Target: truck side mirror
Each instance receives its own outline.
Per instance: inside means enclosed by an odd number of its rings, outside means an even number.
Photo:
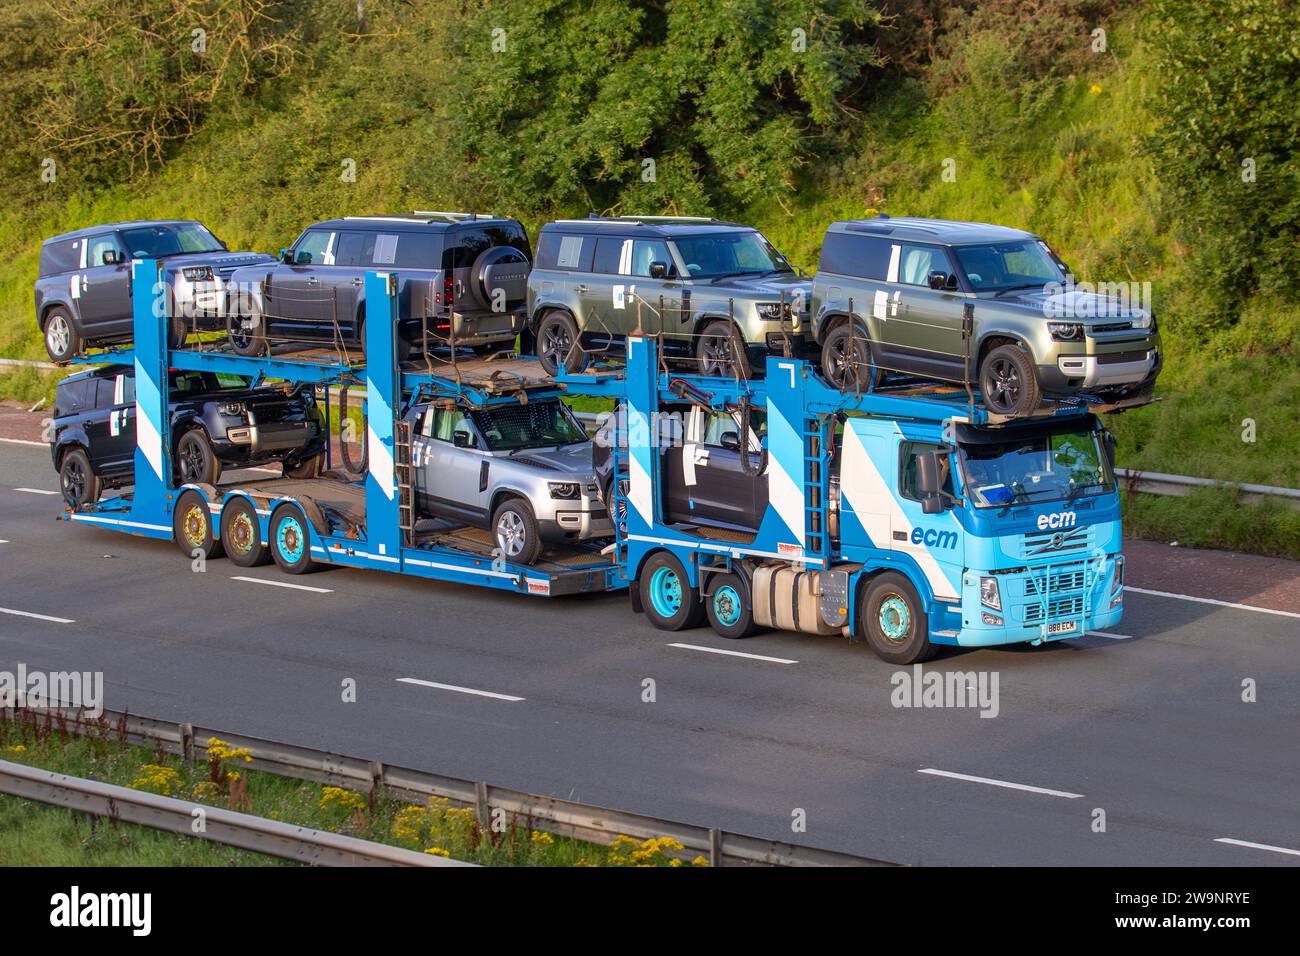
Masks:
[[[1117,442],[1112,432],[1108,429],[1103,429],[1101,433],[1101,442],[1109,464],[1110,468],[1113,472],[1115,468],[1115,455]]]
[[[655,261],[650,263],[649,270],[650,277],[660,279],[666,278],[668,271],[668,263],[661,261]]]
[[[924,514],[937,514],[945,510],[947,495],[943,488],[944,483],[941,461],[948,455],[946,451],[931,450],[917,455],[917,487]]]

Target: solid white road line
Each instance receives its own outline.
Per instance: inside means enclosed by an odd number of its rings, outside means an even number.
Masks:
[[[56,623],[70,624],[76,621],[60,617],[46,615],[14,609],[0,607],[0,613],[24,617]]]
[[[524,697],[503,694],[412,678],[397,678],[397,682],[450,691],[465,694],[513,702],[525,701]]]
[[[59,491],[54,491],[24,487],[18,487],[13,489],[15,491],[40,495],[45,495],[54,496],[59,495]]]
[[[1083,798],[1083,794],[1069,792],[1014,783],[1006,781],[929,768],[918,770],[919,773],[984,784],[1028,792],[1072,799]]]
[[[1300,850],[1228,838],[1216,838],[1214,842],[1273,852],[1295,856],[1300,856]]]
[[[1135,639],[1130,635],[1123,635],[1110,632],[1096,631],[1089,631],[1087,634],[1114,640],[1128,640]]]
[[[782,664],[798,664],[796,660],[736,651],[682,643],[669,643],[667,646],[683,649],[693,650],[716,654]]]
[[[1300,619],[1300,613],[1224,601],[1215,599],[1154,590],[1144,589],[1126,585],[1124,590],[1143,594],[1208,604],[1293,618]]]
[[[298,584],[244,576],[232,576],[231,580],[240,581],[284,588],[296,589],[316,593],[333,593],[332,589],[323,588]]]
[[[0,442],[14,444],[49,448],[49,443],[40,441],[9,438],[0,438]]]

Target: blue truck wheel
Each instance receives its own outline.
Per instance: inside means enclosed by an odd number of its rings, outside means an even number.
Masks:
[[[705,604],[709,622],[718,635],[731,639],[738,639],[750,636],[756,629],[753,618],[749,587],[743,577],[734,572],[711,574],[707,579]]]
[[[298,508],[292,505],[282,505],[272,516],[269,547],[276,564],[287,573],[300,574],[315,570],[319,566],[311,559],[311,535],[309,523]]]
[[[928,639],[928,619],[916,589],[906,577],[894,572],[886,572],[868,581],[862,590],[858,613],[858,627],[877,656],[892,664],[912,664],[928,660],[938,650]]]
[[[638,581],[642,606],[651,623],[659,629],[674,631],[699,626],[704,622],[705,610],[697,590],[691,586],[684,567],[678,559],[668,552],[662,551],[651,556],[644,565]]]

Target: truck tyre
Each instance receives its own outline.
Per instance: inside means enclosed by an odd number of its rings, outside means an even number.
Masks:
[[[642,568],[637,585],[644,610],[651,623],[661,630],[674,631],[701,626],[705,619],[705,610],[699,594],[690,584],[684,568],[678,559],[670,553],[662,551],[651,556]]]
[[[221,476],[222,466],[202,428],[193,428],[183,434],[177,444],[176,456],[178,473],[182,484],[192,483],[216,485]]]
[[[858,326],[855,334],[852,324],[845,322],[839,325],[828,334],[823,344],[821,363],[823,373],[828,382],[834,387],[841,390],[862,391],[870,387],[875,370],[870,347],[864,331]]]
[[[265,565],[272,560],[268,548],[262,543],[259,519],[255,508],[247,499],[233,497],[224,507],[222,513],[221,535],[222,545],[228,558],[238,567],[252,567]]]
[[[720,636],[731,639],[739,639],[751,636],[756,630],[748,584],[740,575],[729,572],[709,575],[706,579],[706,596],[704,601],[709,623]]]
[[[875,578],[863,589],[858,611],[859,629],[864,632],[869,644],[878,657],[891,664],[909,665],[930,659],[938,649],[928,639],[928,619],[916,590],[907,578],[898,573],[886,572]]]
[[[291,574],[302,574],[317,570],[319,566],[311,557],[311,533],[309,523],[299,509],[290,503],[281,506],[273,513],[270,524],[269,549],[276,564],[285,572]]]
[[[211,512],[207,500],[196,491],[189,490],[182,493],[177,502],[174,513],[174,540],[183,554],[192,560],[201,556],[204,560],[220,558],[224,553],[221,538],[214,534]]]
[[[322,452],[310,458],[304,460],[298,459],[286,459],[282,464],[283,473],[287,477],[294,479],[313,479],[319,477],[323,468],[326,453]]]
[[[264,317],[260,313],[250,316],[229,315],[226,324],[228,341],[233,351],[239,355],[249,357],[259,356],[265,353],[267,349]]]
[[[1038,408],[1041,400],[1041,389],[1029,353],[1018,344],[1004,344],[992,349],[985,357],[980,367],[979,380],[981,393],[986,407],[995,413],[1015,417],[1029,414]]]
[[[737,361],[742,357],[737,355],[737,339],[743,345],[743,339],[737,334],[733,339],[731,323],[724,320],[715,320],[707,324],[701,332],[696,344],[696,353],[700,374],[714,376],[733,376]]]
[[[561,368],[570,373],[580,371],[584,364],[586,356],[580,345],[577,327],[567,313],[552,311],[545,314],[537,329],[535,352],[546,374],[555,376]]]
[[[45,320],[44,339],[47,352],[52,360],[57,363],[66,363],[81,351],[83,343],[67,310],[61,307],[55,307],[50,310]]]
[[[80,446],[69,449],[63,456],[60,465],[60,486],[64,501],[73,510],[98,501],[102,491],[102,480],[95,475],[86,452]]]
[[[533,565],[541,552],[540,528],[530,505],[521,498],[509,498],[502,502],[493,513],[492,524],[494,541],[502,556],[509,562],[524,565]]]

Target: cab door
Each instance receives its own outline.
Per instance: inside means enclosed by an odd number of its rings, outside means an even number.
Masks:
[[[675,501],[670,487],[670,504],[682,512],[677,519],[751,530],[758,528],[767,505],[767,474],[751,475],[746,473],[741,461],[739,416],[733,413],[712,413],[697,407],[691,410],[680,458],[680,476],[674,475],[682,489]],[[751,468],[759,463],[762,450],[762,412],[752,412],[747,441]]]
[[[887,284],[889,299],[886,310],[893,313],[887,321],[891,334],[881,347],[886,353],[886,365],[899,367],[906,371],[948,379],[962,379],[964,347],[962,332],[965,295],[955,290],[937,290],[929,288],[929,276],[936,271],[954,277],[956,268],[947,249],[943,247],[912,243],[892,243]]]
[[[83,335],[87,337],[130,335],[133,329],[129,264],[115,233],[110,232],[87,238],[83,247],[84,259],[78,303]],[[117,262],[104,263],[105,253],[117,257]]]
[[[487,494],[491,458],[486,453],[483,441],[469,416],[460,408],[430,408],[423,414],[420,431],[414,440],[414,449],[418,466],[416,470],[416,496],[427,512],[484,524],[487,519]]]
[[[109,404],[107,432],[104,442],[105,451],[104,458],[108,467],[114,469],[129,469],[133,466],[136,441],[136,430],[135,385],[133,373],[121,372],[111,380],[99,380],[99,390]]]

